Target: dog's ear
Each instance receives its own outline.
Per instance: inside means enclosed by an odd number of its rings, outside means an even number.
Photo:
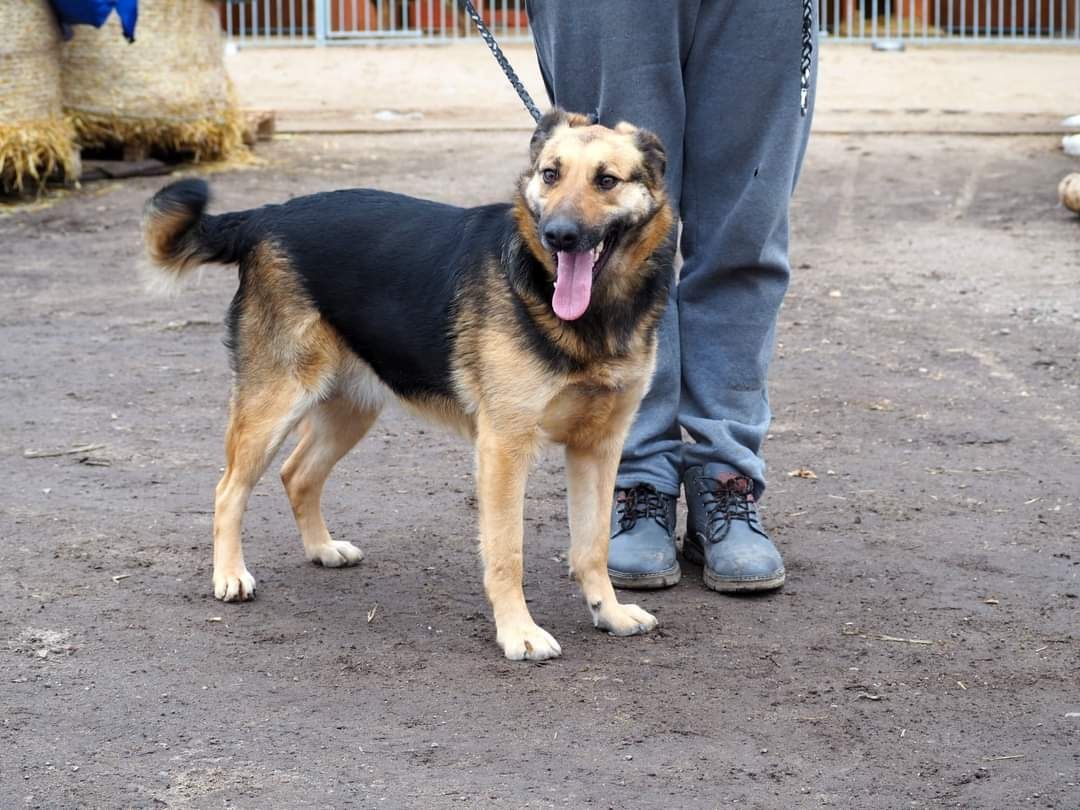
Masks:
[[[558,126],[568,123],[568,114],[563,110],[556,107],[544,114],[539,121],[530,141],[530,154],[532,162],[536,162],[547,140]]]
[[[638,128],[635,133],[635,144],[643,156],[643,163],[653,182],[658,186],[663,182],[667,164],[666,152],[659,137],[650,131]]]
[[[541,152],[545,143],[556,128],[562,125],[573,127],[588,126],[595,122],[588,116],[577,113],[569,113],[557,107],[543,115],[538,123],[530,142],[530,153],[532,162],[535,163]]]

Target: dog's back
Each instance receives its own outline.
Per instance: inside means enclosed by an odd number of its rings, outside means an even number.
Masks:
[[[205,181],[186,179],[163,188],[149,203],[145,231],[150,256],[166,280],[175,282],[200,264],[219,263],[240,265],[240,284],[230,321],[231,343],[236,345],[239,313],[252,295],[282,297],[288,278],[271,281],[270,275],[294,276],[305,299],[396,394],[407,396],[434,394],[450,397],[452,324],[457,293],[466,278],[485,265],[485,259],[497,256],[514,227],[509,204],[467,209],[371,189],[342,190],[300,197],[283,204],[218,215],[205,214],[209,191]]]

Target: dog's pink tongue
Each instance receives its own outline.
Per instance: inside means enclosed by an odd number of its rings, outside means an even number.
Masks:
[[[552,306],[557,316],[564,321],[576,320],[584,314],[590,302],[592,280],[593,256],[591,251],[577,253],[557,252],[557,273]]]

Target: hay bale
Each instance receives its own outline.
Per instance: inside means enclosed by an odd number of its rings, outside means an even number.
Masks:
[[[60,36],[56,20],[46,0],[18,0],[18,2],[0,2],[0,190],[22,190],[28,178],[39,186],[51,175],[61,172],[66,179],[73,179],[77,174],[78,158],[73,139],[74,131],[62,115],[60,85]]]
[[[122,36],[119,20],[114,16],[100,29],[77,26],[74,37],[63,46],[63,104],[84,146],[124,146],[134,150],[193,151],[196,160],[224,158],[242,148],[243,125],[224,66],[223,47],[217,4],[208,0],[141,0],[135,42],[129,44]]]
[[[1080,173],[1073,173],[1064,177],[1060,183],[1058,188],[1059,198],[1062,204],[1068,209],[1076,213],[1080,213]]]

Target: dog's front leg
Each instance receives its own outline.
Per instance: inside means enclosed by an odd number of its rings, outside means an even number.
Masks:
[[[482,412],[477,423],[477,477],[480,518],[480,541],[483,560],[485,589],[492,606],[497,632],[497,640],[507,658],[514,660],[543,660],[561,655],[561,648],[557,641],[533,621],[526,604],[523,591],[523,511],[526,479],[535,441],[535,431],[499,431]]]
[[[609,577],[607,565],[610,535],[611,503],[622,444],[620,435],[607,437],[584,444],[567,444],[566,451],[570,529],[571,538],[570,563],[571,573],[579,583],[592,615],[594,626],[619,637],[647,632],[657,626],[656,618],[636,605],[619,603]]]

